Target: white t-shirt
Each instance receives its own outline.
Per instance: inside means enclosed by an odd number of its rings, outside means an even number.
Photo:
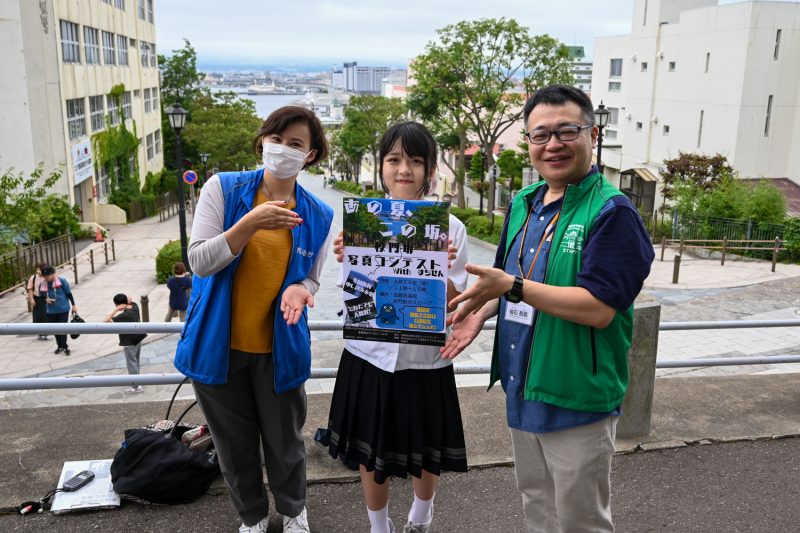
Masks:
[[[355,340],[346,340],[346,349],[354,355],[385,371],[392,372],[409,369],[432,369],[441,368],[452,364],[452,360],[441,358],[439,346],[431,346]],[[457,250],[457,254],[448,272],[448,278],[458,292],[463,292],[466,288],[468,275],[465,269],[468,252],[466,228],[458,218],[450,213],[449,218],[449,236]],[[342,284],[342,270],[340,270],[340,287]]]

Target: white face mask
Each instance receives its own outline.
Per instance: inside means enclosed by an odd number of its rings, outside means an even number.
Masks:
[[[305,160],[308,154],[282,144],[265,142],[263,145],[263,163],[266,170],[274,177],[278,179],[287,179],[296,176],[305,165]]]

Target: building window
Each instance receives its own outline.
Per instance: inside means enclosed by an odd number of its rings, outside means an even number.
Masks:
[[[109,174],[105,165],[102,165],[96,168],[96,173],[98,177],[98,181],[100,186],[99,194],[101,197],[105,197],[109,195],[111,191]]]
[[[633,204],[643,215],[646,218],[653,213],[656,182],[651,180],[655,178],[645,180],[638,172],[631,170],[626,170],[621,173],[620,178],[620,183],[619,190],[628,196]]]
[[[614,58],[610,60],[610,70],[609,77],[621,77],[622,73],[622,58]]]
[[[145,0],[138,0],[138,15],[140,19],[145,20],[146,20],[145,4]]]
[[[114,0],[115,7],[116,7],[122,10],[125,10],[125,0]]]
[[[128,160],[130,175],[133,176],[136,174],[136,163],[135,150],[131,155]]]
[[[701,110],[700,113],[698,130],[697,141],[697,148],[700,148],[702,136],[702,132],[704,115],[704,110]]]
[[[708,74],[710,62],[710,52],[707,52],[706,55],[705,64],[705,68],[704,72]]]
[[[117,125],[120,119],[119,110],[115,99],[111,95],[107,95],[107,105],[110,125]]]
[[[616,130],[612,129],[605,129],[603,134],[606,140],[616,140],[618,136],[618,134]]]
[[[90,110],[90,119],[92,132],[102,130],[105,124],[105,114],[104,97],[101,95],[97,96],[89,96]]]
[[[68,100],[66,102],[67,115],[68,123],[69,139],[73,140],[85,135],[86,133],[84,98],[81,98]]]
[[[147,160],[149,161],[153,159],[154,155],[153,134],[151,133],[146,136],[146,146]]]
[[[776,36],[774,49],[773,58],[775,60],[777,60],[779,56],[779,52],[780,42],[782,31],[781,29],[777,29],[776,32]]]
[[[157,87],[153,87],[151,91],[152,99],[152,111],[154,112],[158,112],[159,110],[159,88]]]
[[[100,64],[100,52],[98,30],[90,27],[84,26],[84,48],[86,64]]]
[[[154,55],[154,45],[140,40],[140,51],[141,63],[142,67],[155,66],[155,58],[151,59],[151,54]]]
[[[109,65],[116,64],[115,38],[115,34],[104,31],[102,32],[103,50],[103,60],[104,64]]]
[[[618,125],[619,113],[619,108],[612,108],[607,108],[609,112],[607,126],[614,126]]]
[[[608,90],[611,92],[617,92],[621,90],[621,82],[611,81],[610,81],[608,85]]]
[[[128,65],[128,37],[121,35],[117,35],[118,55],[118,61],[120,66]]]
[[[161,153],[161,134],[160,129],[159,129],[154,132],[154,137],[155,153],[157,154]]]
[[[137,99],[140,98],[141,92],[139,89],[137,89],[133,91],[133,97]]]
[[[80,47],[78,29],[78,25],[74,23],[62,20],[60,21],[62,52],[62,59],[64,63],[80,63]]]
[[[154,15],[153,4],[153,0],[147,0],[147,18],[148,22],[152,23],[154,22],[154,18],[153,13]]]
[[[773,101],[773,95],[769,95],[768,98],[766,114],[765,121],[764,135],[765,137],[769,136],[770,120],[771,116],[771,112]]]
[[[147,113],[151,112],[152,107],[151,109],[150,89],[146,87],[143,91],[144,109],[145,113]]]
[[[670,126],[668,125],[664,125],[662,128],[662,132],[664,136],[669,135],[670,130]]]
[[[648,63],[646,62],[641,62],[641,71],[643,72],[647,72],[648,68]]]
[[[127,91],[123,93],[122,100],[122,115],[125,120],[132,119],[131,106],[131,91]]]
[[[648,8],[648,0],[645,0],[644,3],[643,14],[642,25],[645,26],[646,24]]]
[[[635,126],[635,130],[640,132],[643,128],[643,123],[641,122],[636,122]]]
[[[150,47],[150,66],[153,67],[157,67],[157,57],[154,43],[151,43],[149,47]]]
[[[676,68],[676,62],[674,61],[670,61],[668,64],[668,71],[670,72],[674,72]]]

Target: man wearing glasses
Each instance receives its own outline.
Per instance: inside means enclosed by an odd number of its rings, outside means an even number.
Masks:
[[[632,339],[633,303],[649,273],[654,251],[642,220],[630,200],[600,174],[591,157],[599,130],[593,123],[593,104],[581,90],[556,84],[539,90],[527,101],[523,112],[530,159],[544,181],[520,190],[509,207],[493,268],[467,264],[467,271],[478,276],[474,285],[451,302],[451,308],[462,304],[451,320],[454,329],[442,351],[443,357],[454,357],[475,338],[488,318],[498,316],[490,383],[500,380],[506,395],[507,418],[513,445],[517,484],[522,496],[524,512],[529,532],[582,532],[613,531],[610,503],[610,472],[616,425],[628,382],[627,355]]]

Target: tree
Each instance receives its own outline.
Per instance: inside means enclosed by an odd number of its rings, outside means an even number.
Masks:
[[[365,95],[352,97],[344,111],[345,119],[340,137],[343,147],[347,153],[359,159],[363,154],[370,153],[374,159],[373,178],[374,189],[378,190],[378,150],[381,137],[387,128],[392,124],[399,121],[405,114],[406,110],[405,106],[400,99],[380,96]]]
[[[679,152],[676,158],[663,160],[665,170],[662,174],[663,186],[663,201],[661,210],[663,214],[667,209],[667,201],[676,201],[680,194],[685,202],[687,195],[708,191],[714,188],[724,175],[732,175],[734,171],[724,155],[718,153],[711,156],[700,154]]]
[[[429,43],[424,54],[416,60],[421,67],[415,69],[415,77],[424,81],[419,90],[425,95],[416,97],[423,111],[454,126],[453,131],[474,132],[485,153],[490,153],[500,135],[520,120],[525,96],[540,87],[554,83],[572,84],[568,51],[565,46],[547,35],[531,37],[527,28],[521,26],[513,19],[500,18],[458,22],[437,31],[438,41]],[[462,130],[458,130],[459,120],[463,120]]]
[[[15,235],[25,235],[29,240],[36,241],[54,237],[65,233],[69,230],[76,234],[79,230],[78,217],[74,209],[63,196],[49,193],[62,176],[62,169],[55,169],[43,179],[44,173],[43,167],[41,163],[28,177],[23,172],[15,173],[13,169],[8,169],[0,177],[0,228],[11,230],[9,234],[0,234],[0,249],[8,246]]]
[[[163,110],[177,103],[189,112],[187,122],[191,120],[195,101],[204,90],[199,85],[205,75],[197,70],[197,53],[188,40],[184,39],[184,48],[173,50],[171,56],[158,55],[158,61],[161,78],[161,96],[160,100],[162,111],[161,118],[162,122],[164,162],[170,168],[175,169],[175,157],[169,157],[165,154],[175,154],[175,137],[167,116]],[[197,160],[199,150],[191,143],[183,143],[183,157],[192,160]],[[210,151],[204,147],[202,151]],[[217,153],[212,154],[217,157]]]
[[[500,153],[496,163],[500,169],[501,175],[509,178],[508,186],[510,193],[514,191],[516,187],[521,187],[522,179],[522,169],[529,164],[527,153],[521,153],[514,150],[507,149]]]
[[[485,178],[483,155],[480,151],[476,151],[472,156],[470,162],[470,167],[469,172],[470,176],[471,188],[480,194],[480,201],[479,214],[483,215],[483,195],[486,191],[488,187]]]
[[[261,120],[257,115],[254,102],[247,99],[239,99],[233,92],[215,93],[204,91],[197,95],[193,104],[192,120],[188,122],[182,134],[187,144],[203,148],[203,150],[213,154],[215,163],[221,170],[238,170],[243,167],[252,168],[258,164],[258,158],[253,149],[252,142],[261,124]]]

